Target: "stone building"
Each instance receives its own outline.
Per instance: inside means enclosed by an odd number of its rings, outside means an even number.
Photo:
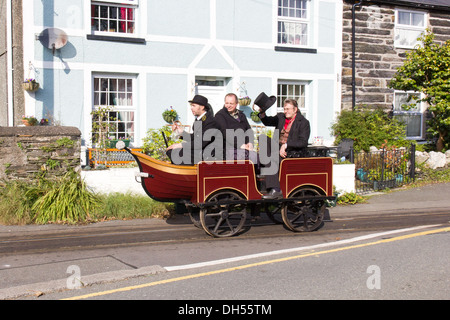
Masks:
[[[407,51],[412,50],[417,43],[416,39],[428,28],[436,35],[435,41],[445,42],[450,39],[450,2],[446,0],[419,0],[351,1],[345,0],[343,8],[342,97],[342,109],[350,109],[360,106],[371,108],[381,107],[387,110],[392,110],[396,116],[402,117],[407,123],[407,136],[413,139],[421,140],[425,138],[426,106],[422,105],[415,108],[408,112],[400,111],[400,104],[404,102],[408,94],[415,93],[396,92],[388,87],[388,83],[395,73],[397,68],[402,65]],[[355,59],[352,61],[352,50],[355,50]]]

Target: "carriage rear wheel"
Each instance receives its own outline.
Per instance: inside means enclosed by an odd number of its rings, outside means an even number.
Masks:
[[[211,196],[207,201],[210,205],[200,210],[200,221],[203,228],[207,233],[214,237],[229,237],[234,235],[241,231],[245,223],[247,215],[247,205],[242,203],[232,203],[235,201],[244,199],[241,195],[233,191],[221,191]]]
[[[316,230],[322,225],[326,205],[324,201],[318,200],[313,200],[314,196],[318,196],[322,195],[316,190],[311,188],[302,188],[292,193],[288,198],[307,197],[305,200],[295,200],[286,204],[282,209],[282,218],[286,226],[293,231],[300,232],[307,232]]]

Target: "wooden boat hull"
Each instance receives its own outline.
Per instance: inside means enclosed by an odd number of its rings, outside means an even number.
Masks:
[[[148,196],[157,201],[164,202],[195,201],[197,197],[197,166],[183,166],[175,165],[162,161],[154,159],[149,156],[139,152],[131,152],[139,166],[140,172],[143,173],[148,174],[148,177],[141,177],[141,184]]]

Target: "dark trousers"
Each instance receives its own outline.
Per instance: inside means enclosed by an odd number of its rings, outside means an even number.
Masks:
[[[265,175],[264,174],[266,187],[269,191],[271,189],[275,189],[280,190],[279,173],[280,166],[281,162],[283,159],[279,154],[280,147],[279,145],[277,151],[279,160],[276,172],[276,173]],[[267,147],[267,155],[270,155],[272,152],[272,143],[271,138],[263,134],[259,136],[259,144],[261,147],[261,139],[267,139],[265,144]],[[260,166],[263,167],[269,167],[272,165],[270,164],[265,164],[261,163]]]

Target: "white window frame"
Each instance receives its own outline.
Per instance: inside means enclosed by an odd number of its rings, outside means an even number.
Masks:
[[[426,29],[428,25],[428,13],[424,11],[413,10],[409,10],[397,8],[395,10],[395,16],[394,39],[394,47],[399,48],[409,49],[413,49],[419,42],[415,40],[413,44],[406,44],[402,43],[403,39],[399,39],[401,32],[412,32],[417,33],[416,40]],[[423,26],[416,26],[408,24],[399,24],[399,13],[418,14],[423,14]]]
[[[91,0],[89,3],[89,10],[87,15],[89,18],[89,34],[95,35],[110,36],[128,37],[133,38],[139,37],[141,33],[141,22],[144,18],[142,17],[140,5],[139,0],[127,0],[129,1],[121,0]],[[92,15],[91,6],[94,5],[100,5],[117,7],[134,8],[134,15],[133,19],[134,23],[134,31],[131,33],[127,33],[115,31],[107,31],[93,30],[92,25]]]
[[[134,112],[133,127],[132,135],[131,140],[132,143],[138,143],[138,138],[139,130],[138,132],[139,121],[138,108],[137,104],[138,98],[137,85],[138,87],[137,79],[136,75],[132,74],[125,74],[103,73],[92,73],[92,90],[91,111],[93,111],[100,106],[113,106],[114,108],[113,112]],[[94,81],[97,79],[116,79],[123,80],[123,79],[132,81],[132,91],[131,89],[132,105],[126,105],[96,104],[95,85]],[[91,129],[92,127],[92,115],[91,117]],[[128,90],[125,91],[128,93]],[[92,138],[92,131],[91,136]],[[98,98],[101,99],[101,97]]]
[[[276,46],[282,47],[295,48],[311,48],[313,45],[312,33],[313,27],[311,19],[312,15],[311,9],[312,10],[311,0],[300,0],[305,1],[306,7],[305,9],[306,13],[306,17],[303,18],[291,17],[279,15],[280,6],[279,5],[280,1],[284,5],[283,1],[285,1],[289,4],[295,0],[275,0],[274,7],[276,11],[275,14],[276,18],[275,31],[275,37],[274,39]],[[299,40],[299,43],[291,43],[288,42],[284,43],[279,41],[279,23],[305,24],[307,29],[305,34],[306,36],[306,43],[302,44],[302,39]],[[294,8],[286,10],[296,10]]]
[[[419,140],[424,139],[424,120],[425,122],[424,112],[426,109],[425,102],[418,102],[414,110],[402,110],[401,106],[396,105],[397,98],[396,100],[396,95],[412,95],[410,94],[418,95],[421,100],[424,95],[418,92],[410,91],[404,91],[394,90],[393,109],[393,113],[394,117],[397,116],[420,116],[420,134],[416,136],[408,136],[405,138],[412,140]]]
[[[309,86],[310,82],[306,81],[289,80],[279,79],[277,83],[277,112],[283,112],[284,100],[288,99],[293,99],[297,100],[299,109],[302,115],[306,116],[308,113],[308,96]],[[293,94],[281,95],[280,92],[280,86],[287,86],[288,92],[290,87],[295,86],[300,86],[300,95],[291,95]]]

